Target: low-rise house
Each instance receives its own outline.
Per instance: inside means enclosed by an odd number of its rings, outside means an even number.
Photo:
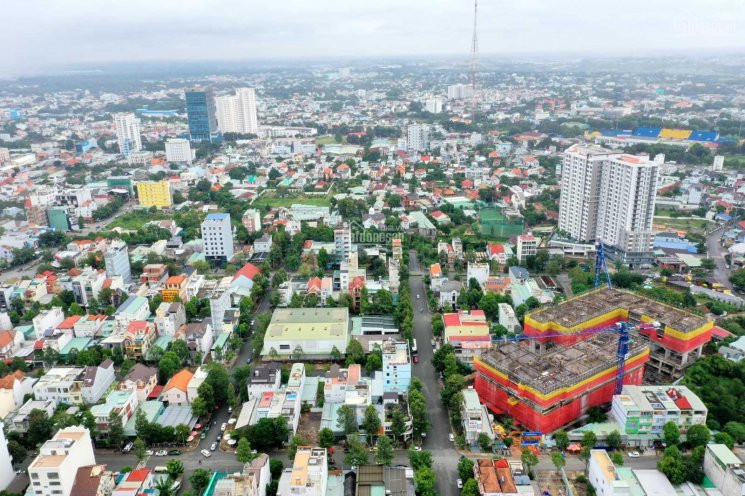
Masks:
[[[200,363],[206,358],[210,351],[213,343],[212,325],[208,322],[202,322],[200,323],[192,323],[186,324],[183,328],[183,335],[190,353],[192,361],[197,361]],[[196,360],[199,355],[202,360]]]
[[[449,307],[454,309],[457,305],[457,300],[463,287],[462,282],[453,280],[453,281],[448,280],[442,283],[440,287],[439,302],[439,307],[444,308]]]
[[[481,404],[477,393],[473,388],[469,387],[462,392],[463,396],[462,413],[463,431],[467,443],[472,445],[478,443],[478,438],[480,434],[485,433],[493,442],[495,435],[489,413],[487,407]]]
[[[149,321],[134,320],[136,321],[130,321],[124,336],[124,345],[125,355],[129,358],[136,360],[140,360],[144,357],[157,336],[155,325]]]
[[[442,268],[439,263],[435,263],[430,266],[430,284],[432,291],[436,293],[441,291],[441,286],[446,280],[443,276]]]
[[[110,359],[106,359],[99,366],[90,366],[85,368],[82,378],[82,393],[84,402],[90,405],[98,402],[103,396],[113,383],[115,379],[114,363]]]
[[[153,392],[157,385],[158,369],[146,366],[137,362],[122,380],[119,385],[119,390],[127,390],[134,391],[137,397],[139,403],[144,403]]]
[[[194,374],[187,369],[182,369],[173,376],[164,387],[161,396],[162,400],[170,405],[189,405],[190,403],[188,395],[188,385]]]
[[[4,419],[4,423],[10,431],[22,433],[27,432],[29,426],[28,421],[33,410],[39,410],[43,412],[51,419],[58,404],[53,400],[40,400],[28,399],[23,405],[13,412],[12,412]]]
[[[4,418],[11,412],[17,409],[24,403],[24,396],[32,394],[32,388],[34,384],[34,379],[26,376],[25,373],[19,370],[0,379],[0,419]]]
[[[248,399],[255,399],[260,397],[264,393],[278,390],[281,382],[281,370],[278,363],[266,363],[255,366],[247,382]]]
[[[745,492],[745,463],[724,444],[708,444],[706,447],[703,466],[705,474],[722,494],[724,496],[742,496]]]
[[[116,474],[106,469],[106,465],[89,465],[78,468],[72,488],[71,495],[80,496],[97,496],[112,495],[115,486]]]
[[[54,367],[46,372],[33,386],[33,393],[36,400],[54,400],[57,404],[80,405],[83,403],[82,389],[82,377],[84,370],[82,367]]]
[[[136,410],[138,403],[136,394],[132,391],[124,390],[113,390],[107,397],[104,403],[94,405],[89,409],[95,419],[98,432],[100,436],[105,436],[109,429],[109,425],[114,416],[120,417],[122,425],[125,425],[134,414]]]
[[[498,303],[499,319],[499,324],[506,328],[509,332],[516,333],[521,333],[521,326],[512,307],[507,303]]]
[[[159,336],[174,336],[179,328],[186,323],[185,306],[180,302],[162,302],[156,310],[154,322]]]
[[[201,385],[206,379],[208,374],[206,369],[200,366],[194,373],[187,385],[187,397],[190,404],[198,395],[198,390]]]
[[[491,346],[491,337],[488,324],[483,310],[471,310],[470,312],[460,310],[456,313],[449,313],[443,314],[444,330],[444,342],[451,344],[454,348],[456,353],[462,360],[472,360],[475,355],[479,355],[483,351],[488,350]]]
[[[0,332],[0,359],[11,359],[16,351],[21,347],[24,340],[23,334],[13,330],[4,330]]]

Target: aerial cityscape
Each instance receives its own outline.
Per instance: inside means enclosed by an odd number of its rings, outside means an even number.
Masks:
[[[0,496],[745,496],[745,4],[728,0],[606,4],[534,0],[507,5],[482,1],[266,2],[224,0],[100,2],[74,0],[42,7],[32,1],[5,6],[4,51],[0,56]]]

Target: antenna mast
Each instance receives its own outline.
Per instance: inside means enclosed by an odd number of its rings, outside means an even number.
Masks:
[[[469,68],[469,75],[472,92],[472,123],[475,123],[476,119],[477,99],[477,80],[476,76],[479,64],[478,55],[477,19],[478,11],[478,0],[474,0],[474,10],[473,29],[471,49],[471,54]]]

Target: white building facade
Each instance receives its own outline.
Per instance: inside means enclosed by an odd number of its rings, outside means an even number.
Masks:
[[[229,213],[214,213],[207,215],[201,226],[204,253],[207,260],[211,260],[227,262],[233,257],[233,242],[231,221]]]
[[[128,158],[130,154],[141,150],[142,148],[139,123],[134,113],[129,113],[123,112],[114,115],[114,121],[119,148],[121,154]]]
[[[190,164],[194,158],[194,153],[191,148],[189,140],[181,138],[173,138],[166,141],[165,145],[166,159],[169,162]]]

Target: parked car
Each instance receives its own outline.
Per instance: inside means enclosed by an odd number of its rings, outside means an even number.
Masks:
[[[229,406],[228,411],[230,413],[234,412],[233,411],[233,407],[231,406]]]
[[[414,363],[418,363],[419,361],[418,356],[416,355],[413,356],[413,361]]]
[[[155,454],[155,456],[161,457],[169,455],[167,450],[158,450]]]
[[[154,454],[153,450],[146,450],[146,455],[151,456],[155,455]]]
[[[420,446],[415,446],[413,447],[414,451],[422,451],[422,447]]]
[[[462,489],[463,485],[463,483],[462,479],[458,478],[457,481],[457,487],[460,489]]]
[[[227,426],[227,424],[226,423],[222,423],[220,429],[221,432],[224,432]]]
[[[212,443],[210,447],[210,451],[215,451],[217,448],[217,443],[215,442],[213,443]]]
[[[133,448],[133,442],[128,442],[122,450],[125,454],[126,453],[130,452]]]
[[[630,458],[636,458],[640,457],[640,453],[637,451],[631,451],[627,453]]]
[[[170,450],[169,452],[168,450],[168,455],[171,456],[178,456],[182,454],[183,453],[179,450]]]
[[[204,457],[209,458],[211,456],[211,452],[206,449],[204,449],[200,452]]]
[[[450,433],[449,436],[449,440],[450,442],[454,442],[455,441],[455,437],[453,433]]]

